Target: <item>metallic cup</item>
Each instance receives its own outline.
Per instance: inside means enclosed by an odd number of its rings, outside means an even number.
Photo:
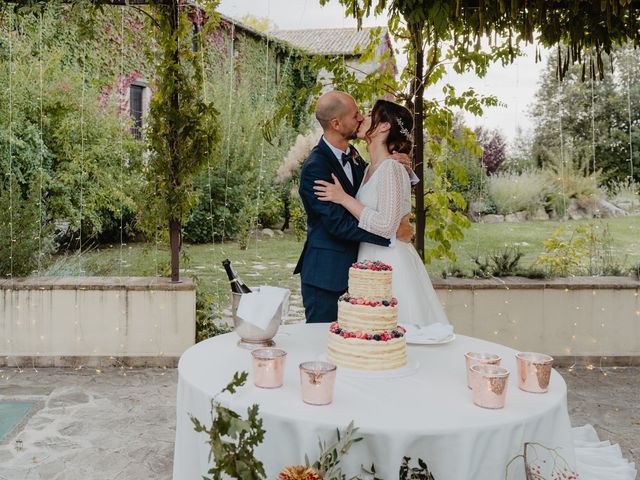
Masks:
[[[495,354],[483,352],[467,352],[465,355],[466,366],[467,370],[467,384],[468,388],[472,389],[472,377],[473,373],[471,370],[472,365],[485,364],[499,366],[501,361],[501,357]]]
[[[518,386],[522,390],[533,393],[546,393],[548,390],[553,362],[553,357],[545,354],[529,352],[521,352],[516,355],[519,378]]]
[[[484,408],[495,409],[499,409],[504,407],[508,385],[509,371],[502,367],[483,364],[478,364],[471,367],[473,373],[472,380],[473,400],[476,405]]]
[[[257,387],[264,388],[277,388],[283,386],[284,373],[284,369],[287,352],[283,350],[275,348],[264,348],[251,351],[253,359],[253,371],[254,383]]]
[[[302,398],[305,403],[316,405],[323,405],[330,404],[333,399],[334,388],[337,369],[336,365],[327,362],[319,361],[302,362],[299,367],[302,394]]]

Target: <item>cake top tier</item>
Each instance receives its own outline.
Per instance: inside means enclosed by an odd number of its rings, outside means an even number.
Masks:
[[[361,270],[382,271],[392,271],[392,267],[380,261],[365,260],[352,264],[352,268]]]
[[[369,299],[378,299],[391,300],[392,296],[392,267],[379,261],[364,260],[366,261],[354,263],[349,271],[349,293],[351,297]]]

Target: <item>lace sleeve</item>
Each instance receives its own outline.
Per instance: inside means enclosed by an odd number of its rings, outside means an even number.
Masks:
[[[377,189],[378,198],[376,209],[365,207],[360,215],[359,228],[386,238],[391,238],[396,232],[403,216],[410,212],[410,182],[405,168],[395,160],[386,160],[380,167]]]

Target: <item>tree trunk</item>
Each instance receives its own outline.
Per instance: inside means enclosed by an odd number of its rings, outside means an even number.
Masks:
[[[171,282],[180,282],[179,273],[179,267],[181,243],[181,223],[180,218],[175,216],[169,219],[171,259]],[[170,145],[172,186],[179,189],[179,175],[180,171],[178,146],[179,144],[179,137],[178,126],[174,124],[175,120],[170,120],[169,130],[168,134]],[[172,34],[177,40],[177,33],[179,26],[179,6],[177,0],[172,0],[170,6],[170,25]],[[177,91],[173,91],[170,99],[172,108],[174,112],[178,112],[179,108],[179,99]],[[175,65],[180,65],[179,45],[176,39],[176,44],[173,53],[173,60]]]
[[[174,219],[169,221],[170,237],[171,263],[171,282],[180,282],[179,273],[179,258],[181,246],[181,224],[179,220]]]
[[[424,183],[424,105],[423,101],[424,91],[423,75],[424,65],[424,52],[422,44],[422,28],[418,27],[410,28],[414,51],[414,62],[415,66],[413,82],[411,87],[414,104],[414,137],[413,160],[413,168],[419,180],[415,188],[415,208],[416,224],[415,247],[421,259],[424,261],[425,235]]]

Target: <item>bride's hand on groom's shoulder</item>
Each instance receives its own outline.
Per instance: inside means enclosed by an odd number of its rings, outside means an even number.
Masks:
[[[413,240],[414,234],[414,230],[413,226],[409,223],[409,213],[402,218],[402,219],[396,233],[396,239],[405,243],[409,243]]]
[[[393,159],[399,162],[407,171],[407,172],[410,176],[413,171],[411,167],[411,162],[409,156],[405,153],[398,153],[397,151],[393,151],[391,157]]]

